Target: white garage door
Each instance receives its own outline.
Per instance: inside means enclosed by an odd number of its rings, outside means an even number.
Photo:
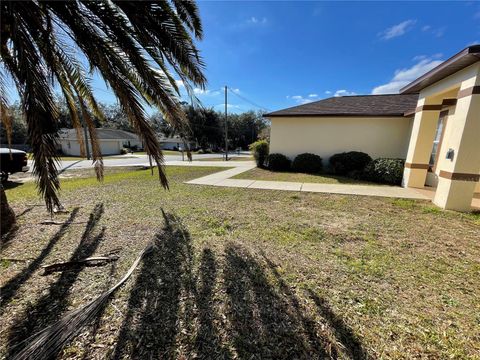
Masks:
[[[121,143],[118,141],[107,141],[103,140],[101,141],[100,142],[100,146],[102,154],[103,155],[109,155],[120,154],[121,147]]]

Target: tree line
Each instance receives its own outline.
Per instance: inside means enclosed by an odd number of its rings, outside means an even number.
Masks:
[[[189,121],[189,128],[177,128],[169,122],[158,112],[149,115],[147,119],[152,127],[159,137],[169,137],[178,136],[198,144],[199,148],[215,150],[223,149],[225,145],[225,115],[211,108],[203,108],[182,103]],[[248,149],[248,145],[260,138],[268,138],[270,125],[268,121],[262,117],[262,112],[248,111],[240,114],[228,114],[228,141],[230,149],[239,148]],[[95,127],[102,128],[116,129],[134,132],[131,124],[126,114],[118,104],[110,104],[98,103],[105,116],[104,122],[94,117]],[[29,143],[26,124],[21,111],[19,103],[15,103],[9,108],[12,116],[12,144],[23,145]],[[58,100],[59,117],[56,126],[58,130],[64,128],[73,128],[69,111],[65,102]],[[1,123],[0,128],[0,143],[7,144],[6,128]]]

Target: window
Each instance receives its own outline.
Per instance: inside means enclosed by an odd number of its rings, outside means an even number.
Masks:
[[[429,162],[430,167],[434,167],[436,163],[438,157],[438,153],[440,149],[440,146],[446,121],[448,115],[448,111],[440,113],[440,116],[437,125],[435,136],[433,143],[432,150]]]

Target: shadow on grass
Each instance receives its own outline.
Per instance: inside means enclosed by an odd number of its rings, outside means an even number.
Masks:
[[[176,345],[175,340],[178,330],[180,299],[184,274],[190,271],[188,267],[191,256],[190,241],[190,236],[173,215],[164,213],[162,209],[165,224],[162,230],[157,233],[153,241],[155,249],[144,258],[142,266],[137,277],[128,302],[128,309],[121,327],[113,357],[118,358],[146,359],[157,358],[175,358]]]
[[[69,292],[83,269],[84,268],[75,268],[70,271],[63,272],[57,280],[49,288],[47,293],[43,296],[34,304],[28,307],[21,317],[16,320],[10,331],[9,342],[9,346],[7,358],[11,358],[21,349],[24,344],[22,342],[30,336],[43,328],[58,320],[65,312],[69,304],[68,299]],[[105,228],[101,229],[98,234],[94,236],[93,232],[104,211],[103,204],[97,204],[91,213],[82,237],[77,247],[68,261],[75,261],[92,255],[98,247],[104,236]],[[74,218],[71,216],[69,220]]]
[[[15,181],[9,180],[3,183],[2,184],[5,190],[12,189],[13,189],[19,186],[22,186],[24,183],[20,181]]]
[[[320,315],[327,320],[329,326],[333,331],[337,339],[345,348],[349,358],[358,360],[367,358],[367,354],[358,338],[350,327],[338,316],[331,309],[326,300],[320,297],[310,289],[308,289],[309,296],[315,304]]]
[[[189,235],[174,216],[164,214],[166,226],[155,236],[156,249],[146,257],[130,295],[126,313],[117,341],[113,358],[132,358],[136,359],[194,357],[200,359],[300,359],[345,358],[360,359],[367,358],[363,348],[351,329],[331,310],[326,301],[312,292],[307,292],[311,299],[298,297],[293,289],[289,287],[272,262],[265,256],[258,258],[239,245],[227,244],[223,261],[220,265],[212,249],[206,248],[199,254],[199,265],[196,273],[192,268],[192,252]],[[307,310],[306,302],[311,305]]]
[[[206,359],[210,358],[221,359],[231,359],[232,355],[228,348],[223,343],[219,330],[214,323],[218,320],[218,314],[216,314],[213,304],[214,293],[218,275],[217,264],[214,253],[208,248],[202,251],[198,280],[198,290],[196,293],[196,300],[198,311],[198,331],[195,340],[195,349],[197,354],[200,359]]]
[[[292,302],[292,294],[286,294],[280,289],[273,285],[264,266],[245,250],[237,246],[229,245],[226,250],[225,283],[228,298],[227,303],[233,341],[240,358],[246,359],[255,358],[284,359],[296,359],[323,358],[328,357],[328,346],[315,330],[313,320],[308,320],[309,326],[305,326],[307,316],[301,315],[302,309],[294,309]]]
[[[0,310],[4,307],[16,293],[21,286],[31,277],[33,273],[39,269],[42,263],[66,232],[77,216],[79,208],[74,208],[70,214],[69,218],[61,225],[59,229],[50,239],[46,246],[34,260],[24,269],[17,275],[8,281],[0,290],[1,297],[0,304]]]
[[[308,290],[308,294],[315,305],[316,311],[309,311],[305,306],[305,301],[300,299],[282,277],[273,263],[262,253],[264,262],[257,258],[241,247],[230,245],[226,250],[225,281],[233,341],[240,358],[308,359],[337,358],[366,359],[367,355],[355,334],[332,310],[325,299],[321,298],[312,291]]]
[[[130,292],[126,310],[112,354],[103,353],[103,357],[142,359],[196,358],[201,359],[306,359],[341,358],[363,359],[367,357],[362,345],[352,330],[329,306],[327,301],[308,289],[307,296],[299,297],[296,291],[288,285],[275,265],[265,254],[259,256],[236,244],[226,244],[224,253],[217,257],[211,248],[204,248],[198,255],[198,268],[194,268],[194,254],[190,235],[175,215],[163,212],[164,226],[153,238],[155,249],[144,257]],[[63,273],[50,288],[48,294],[27,310],[11,332],[11,343],[22,339],[44,326],[58,319],[64,312],[68,304],[65,300],[80,271]],[[103,230],[95,237],[90,236],[103,210],[97,207],[92,214],[83,238],[72,259],[93,254],[103,234]],[[94,321],[93,332],[94,337],[104,309]],[[94,356],[88,347],[83,359]],[[9,356],[13,354],[15,349],[10,348]]]

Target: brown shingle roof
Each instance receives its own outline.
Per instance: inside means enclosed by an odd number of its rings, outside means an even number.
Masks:
[[[264,115],[265,117],[298,116],[404,116],[404,113],[414,110],[417,104],[418,94],[393,94],[389,95],[366,95],[354,96],[334,97],[281,110],[269,113]]]

